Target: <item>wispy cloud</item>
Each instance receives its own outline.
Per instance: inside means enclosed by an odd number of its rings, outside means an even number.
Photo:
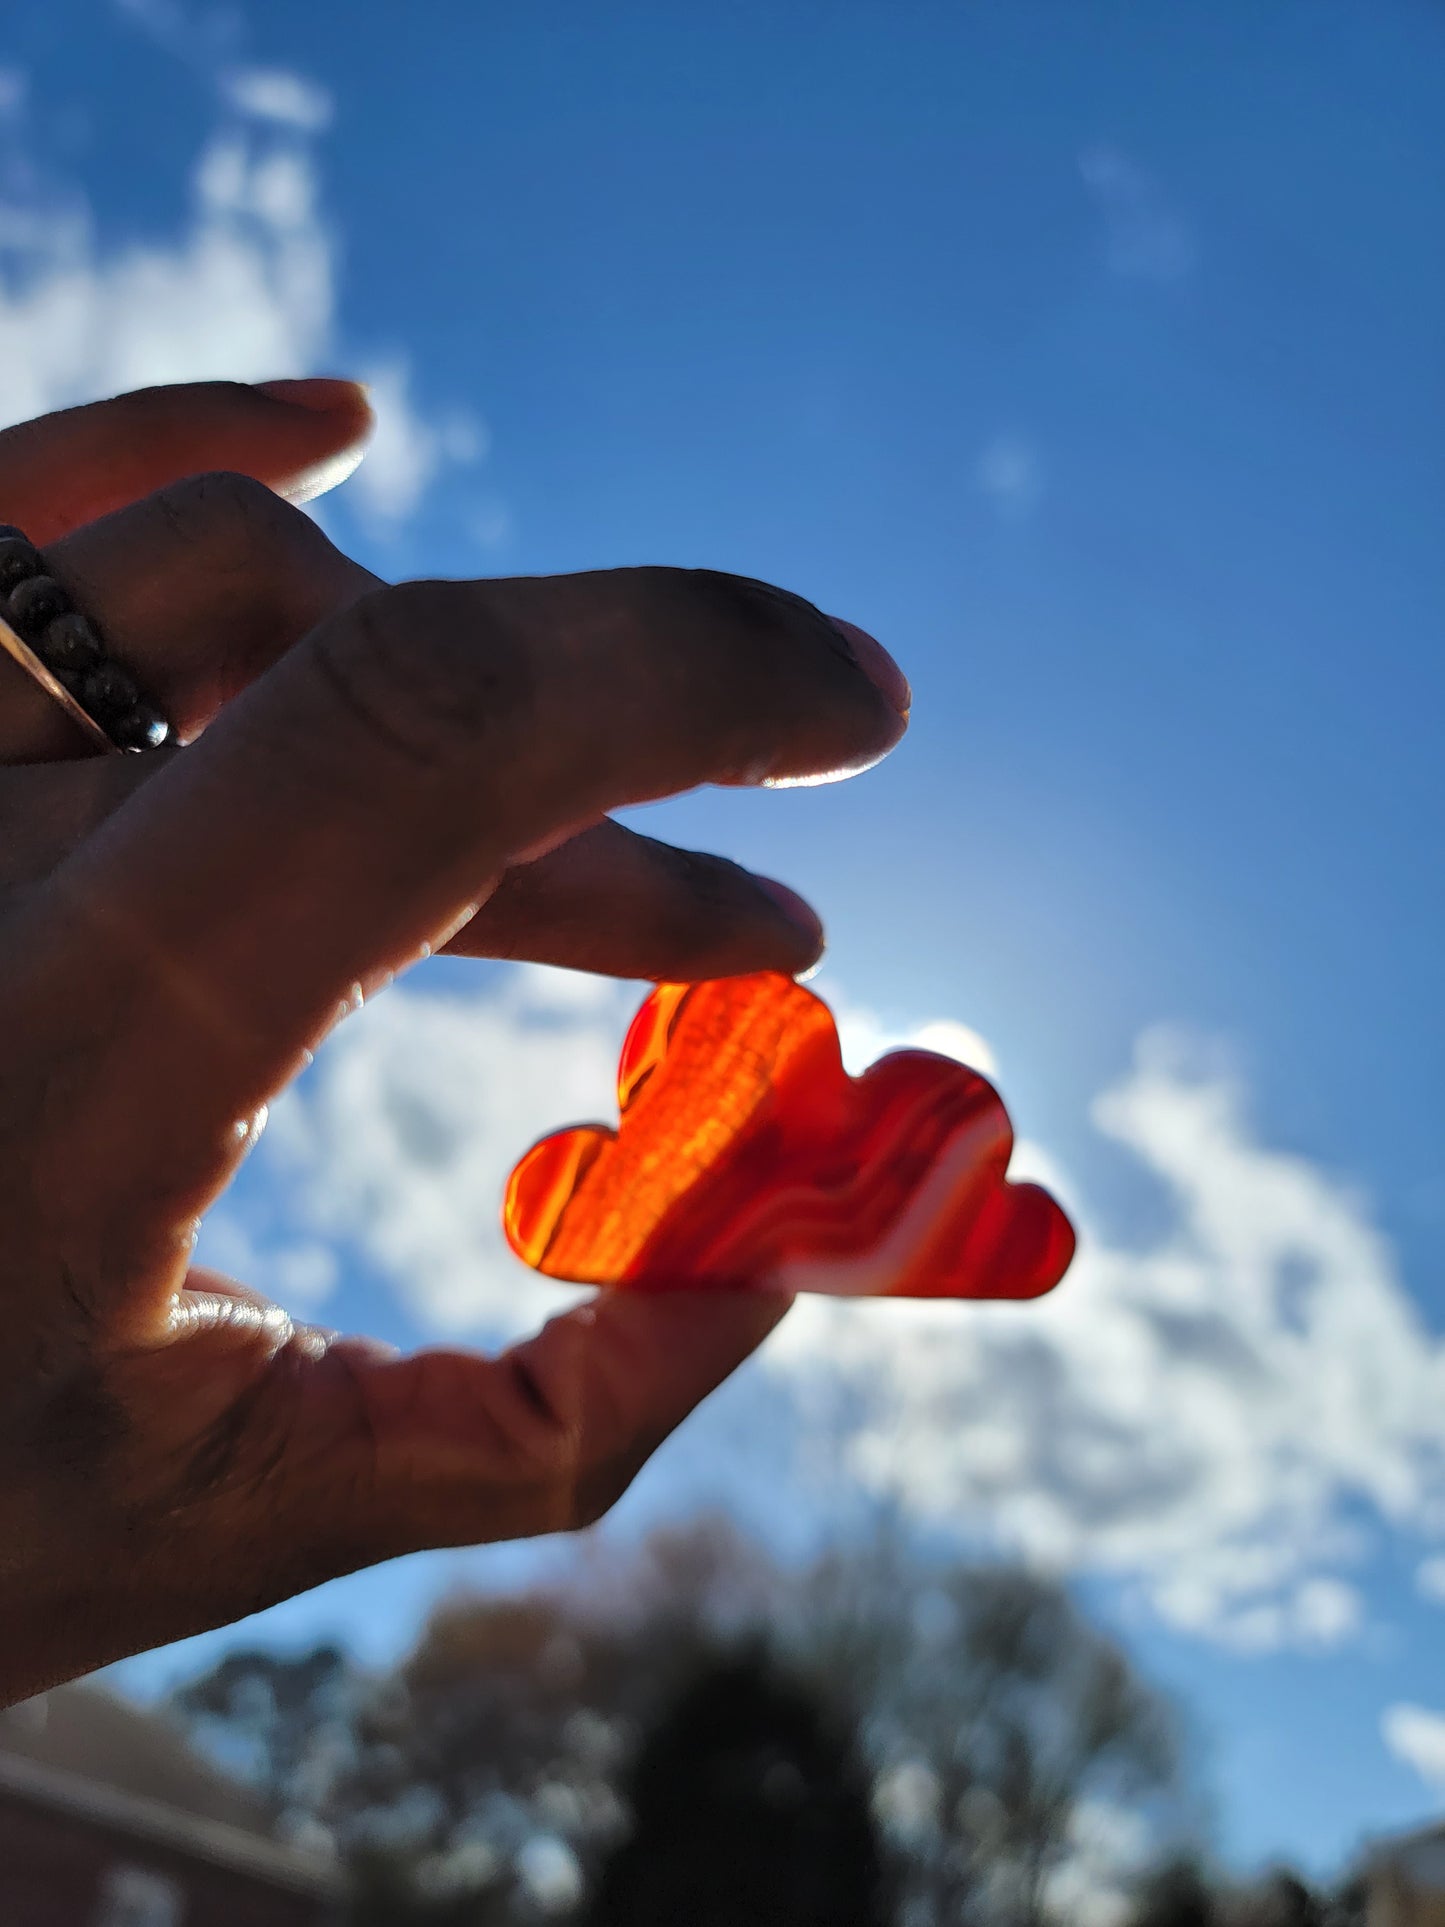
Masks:
[[[223,75],[221,83],[224,96],[238,113],[259,120],[268,120],[305,134],[319,134],[330,125],[334,111],[332,95],[312,81],[285,69],[238,68]]]
[[[802,1301],[746,1383],[693,1427],[712,1478],[742,1485],[765,1465],[769,1491],[810,1516],[851,1491],[895,1502],[921,1524],[958,1532],[1057,1569],[1113,1574],[1170,1624],[1243,1649],[1332,1646],[1351,1637],[1363,1621],[1355,1579],[1383,1531],[1438,1538],[1445,1529],[1445,1346],[1425,1332],[1384,1241],[1347,1183],[1254,1137],[1242,1088],[1216,1060],[1199,1061],[1176,1036],[1146,1037],[1130,1072],[1095,1105],[1096,1127],[1155,1178],[1170,1206],[1166,1232],[1141,1246],[1109,1236],[1070,1180],[1033,1146],[1020,1144],[1014,1171],[1044,1178],[1067,1197],[1084,1232],[1076,1270],[1052,1299],[1020,1307]],[[427,1329],[502,1337],[529,1327],[571,1296],[520,1268],[503,1246],[497,1211],[508,1168],[532,1139],[563,1122],[612,1115],[615,1054],[636,993],[554,972],[506,970],[483,995],[447,998],[399,988],[341,1028],[301,1087],[278,1105],[260,1157],[298,1243],[333,1242],[389,1282]],[[843,1029],[855,1068],[888,1045],[917,1040],[991,1069],[987,1045],[949,1020],[899,1034],[864,1012],[844,1012]]]
[[[335,1247],[319,1240],[284,1238],[275,1244],[253,1235],[249,1222],[224,1208],[206,1220],[206,1262],[211,1268],[252,1285],[300,1314],[313,1315],[333,1297],[339,1282],[341,1268]]]
[[[204,74],[212,74],[236,54],[244,26],[235,8],[184,4],[182,0],[112,0],[115,12],[164,51]]]
[[[1106,262],[1120,276],[1164,282],[1176,280],[1188,274],[1195,264],[1196,248],[1193,232],[1152,175],[1132,158],[1114,146],[1098,145],[1087,150],[1079,157],[1080,174],[1102,220]]]
[[[431,489],[448,470],[470,468],[485,458],[490,440],[485,426],[468,410],[457,407],[426,418],[410,404],[411,370],[406,357],[393,357],[377,364],[363,364],[359,374],[367,381],[378,424],[364,463],[355,476],[352,493],[366,514],[379,524],[395,526],[414,514]]]
[[[1445,1348],[1425,1331],[1384,1243],[1351,1189],[1305,1161],[1261,1146],[1248,1128],[1243,1091],[1216,1067],[1200,1071],[1176,1039],[1160,1033],[1144,1040],[1131,1073],[1096,1103],[1095,1124],[1155,1176],[1172,1204],[1168,1233],[1144,1248],[1111,1241],[1065,1176],[1052,1174],[1084,1228],[1079,1262],[1062,1289],[1042,1305],[973,1307],[804,1305],[781,1329],[771,1358],[805,1378],[825,1371],[852,1388],[852,1423],[842,1449],[857,1479],[936,1525],[964,1525],[1052,1567],[1112,1572],[1130,1581],[1165,1620],[1246,1649],[1336,1643],[1360,1625],[1361,1604],[1348,1575],[1369,1550],[1361,1523],[1437,1533],[1445,1504]]]
[[[499,1208],[507,1171],[523,1149],[563,1120],[606,1115],[613,1106],[616,1057],[632,999],[612,984],[535,967],[501,972],[492,995],[447,997],[394,990],[342,1025],[303,1084],[275,1105],[259,1157],[285,1196],[293,1237],[337,1240],[389,1281],[424,1325],[441,1332],[474,1331],[501,1338],[522,1332],[577,1295],[541,1280],[511,1257],[501,1233]]]
[[[1381,1718],[1381,1735],[1388,1750],[1398,1759],[1410,1767],[1436,1792],[1445,1793],[1445,1714],[1408,1703],[1398,1703],[1387,1708]]]
[[[10,152],[0,176],[0,423],[13,422],[91,398],[153,383],[219,378],[254,380],[316,372],[356,372],[372,378],[378,433],[349,493],[362,517],[383,532],[418,512],[443,476],[475,466],[486,453],[486,431],[472,413],[457,406],[432,412],[417,405],[407,357],[343,350],[336,277],[337,239],[324,202],[317,138],[331,121],[332,99],[315,81],[285,69],[247,66],[236,59],[235,35],[222,17],[193,14],[165,0],[118,0],[120,11],[186,64],[216,99],[216,127],[192,167],[189,217],[169,240],[111,246],[77,185],[47,174],[28,135],[23,75],[0,73],[0,105]]]

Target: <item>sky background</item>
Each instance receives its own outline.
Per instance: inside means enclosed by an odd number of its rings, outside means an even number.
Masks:
[[[385,575],[535,573],[657,560],[772,578],[878,633],[913,680],[914,728],[893,759],[852,785],[780,794],[705,793],[640,813],[661,835],[726,852],[809,893],[832,938],[818,988],[843,1011],[854,1060],[915,1034],[994,1063],[1030,1169],[1051,1175],[1085,1231],[1079,1265],[1054,1300],[1020,1309],[809,1304],[654,1463],[606,1529],[624,1534],[701,1503],[724,1503],[784,1548],[803,1550],[887,1497],[928,1530],[1057,1568],[1194,1711],[1224,1849],[1245,1866],[1279,1852],[1330,1868],[1365,1834],[1423,1820],[1445,1802],[1445,1029],[1440,1018],[1445,445],[1445,14],[1424,0],[1036,4],[426,5],[255,0],[222,14],[146,0],[53,0],[8,22],[0,94],[0,414],[7,420],[153,380],[349,372],[372,380],[381,426],[369,461],[319,515],[335,538]],[[505,1170],[541,1131],[606,1109],[615,1048],[638,994],[549,973],[439,963],[337,1032],[206,1233],[205,1253],[310,1315],[410,1342],[446,1334],[497,1342],[567,1300],[506,1258],[494,1222]],[[287,1641],[338,1631],[383,1659],[458,1575],[500,1584],[527,1564],[506,1550],[409,1560],[281,1607],[251,1629]],[[120,1671],[149,1692],[213,1650],[196,1642]]]

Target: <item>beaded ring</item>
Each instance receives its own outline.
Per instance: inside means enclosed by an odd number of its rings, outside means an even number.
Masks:
[[[56,699],[95,745],[112,751],[139,752],[163,747],[172,737],[171,723],[141,691],[128,670],[108,656],[91,621],[75,609],[65,589],[47,573],[42,554],[17,527],[0,524],[0,647]]]

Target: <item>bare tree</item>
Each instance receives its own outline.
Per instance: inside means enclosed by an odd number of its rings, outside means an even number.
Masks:
[[[294,1659],[251,1651],[233,1655],[178,1697],[178,1709],[267,1789],[283,1830],[329,1838],[355,1873],[372,1921],[536,1920],[572,1909],[628,1835],[638,1783],[627,1778],[644,1736],[741,1655],[780,1685],[771,1703],[783,1729],[802,1734],[804,1702],[819,1734],[839,1735],[834,1780],[815,1769],[817,1816],[856,1750],[862,1799],[891,1845],[907,1927],[1034,1927],[1046,1917],[1051,1885],[1078,1851],[1076,1822],[1091,1804],[1162,1813],[1176,1781],[1171,1715],[1113,1642],[1083,1619],[1060,1586],[1019,1571],[925,1558],[898,1532],[839,1549],[804,1572],[782,1570],[723,1521],[705,1520],[655,1535],[636,1550],[584,1550],[567,1582],[519,1596],[457,1599],[438,1609],[412,1654],[390,1673],[368,1677],[332,1648]],[[824,1759],[822,1739],[798,1757]]]
[[[905,1856],[911,1917],[930,1926],[981,1919],[1027,1927],[1043,1919],[1050,1880],[1079,1848],[1074,1824],[1087,1805],[1167,1807],[1178,1780],[1175,1720],[1163,1699],[1140,1679],[1121,1648],[1084,1619],[1059,1584],[1018,1569],[921,1561],[885,1523],[868,1551],[834,1555],[815,1570],[803,1591],[793,1636],[815,1675],[851,1703],[878,1776],[879,1801]]]

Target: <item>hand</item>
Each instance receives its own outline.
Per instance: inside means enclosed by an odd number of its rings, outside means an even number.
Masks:
[[[605,1511],[657,1444],[769,1331],[784,1307],[766,1298],[598,1298],[496,1360],[444,1349],[403,1357],[300,1326],[244,1286],[190,1265],[197,1224],[260,1133],[267,1102],[294,1077],[340,1012],[440,945],[630,975],[679,976],[804,967],[820,945],[809,919],[734,866],[669,850],[606,821],[606,811],[696,786],[844,775],[883,756],[905,729],[907,686],[879,647],[779,590],[708,572],[640,568],[558,578],[381,587],[272,490],[304,492],[348,460],[368,422],[357,391],[334,384],[327,410],[226,386],[153,391],[0,434],[0,514],[48,543],[47,563],[177,725],[186,748],[141,758],[85,757],[60,709],[0,663],[0,992],[9,1021],[0,1078],[0,1282],[8,1317],[0,1396],[0,1702],[246,1613],[356,1567],[412,1550],[572,1528]],[[219,458],[236,471],[177,481]]]

